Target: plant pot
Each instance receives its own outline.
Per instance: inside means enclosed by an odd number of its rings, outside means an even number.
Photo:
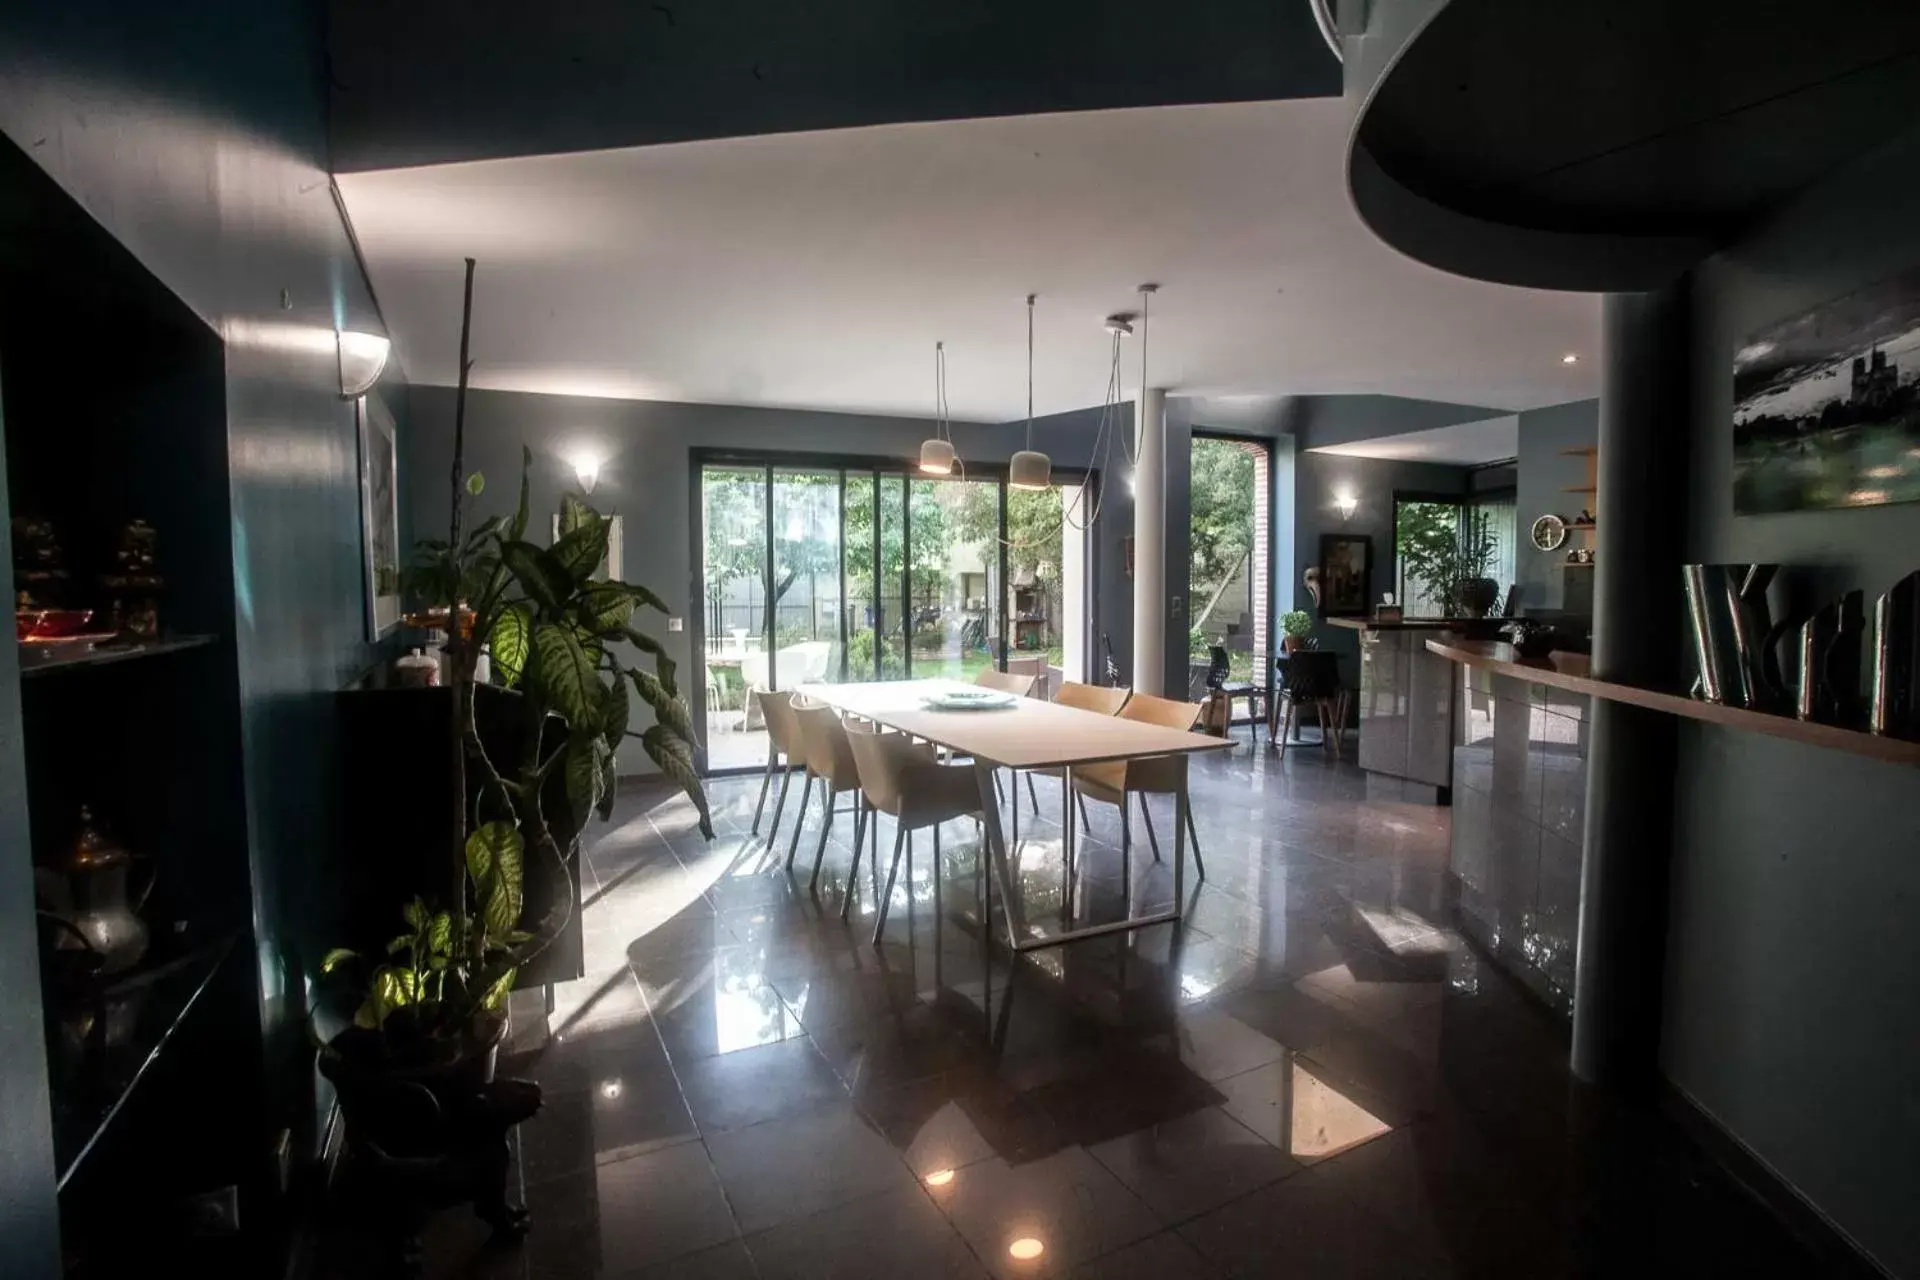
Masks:
[[[384,1241],[396,1274],[416,1274],[420,1256],[419,1233],[429,1214],[467,1201],[498,1236],[517,1238],[526,1231],[526,1212],[507,1201],[508,1130],[537,1112],[541,1103],[540,1088],[531,1082],[495,1079],[497,1051],[507,1029],[504,1017],[477,1021],[468,1036],[438,1053],[391,1057],[379,1032],[353,1027],[335,1037],[319,1054],[319,1069],[337,1090],[344,1121],[351,1174],[365,1206],[361,1220]]]
[[[1483,618],[1494,606],[1498,597],[1498,584],[1492,578],[1467,578],[1458,583],[1457,596],[1468,617]]]
[[[1301,649],[1306,644],[1306,638],[1288,635],[1283,637],[1283,652],[1290,654],[1294,653]]]

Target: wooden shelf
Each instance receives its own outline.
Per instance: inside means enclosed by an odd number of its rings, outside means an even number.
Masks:
[[[1568,530],[1591,531],[1597,528],[1596,522],[1590,521],[1567,522],[1565,526]]]
[[[216,638],[211,635],[177,635],[149,643],[101,648],[69,654],[52,654],[29,663],[26,650],[37,646],[22,644],[20,675],[24,678],[60,671],[114,664],[202,647],[212,644]]]
[[[1597,487],[1592,485],[1587,485],[1583,486],[1564,486],[1561,491],[1565,493],[1586,494],[1597,494]]]
[[[1920,741],[1891,738],[1841,726],[1802,720],[1793,717],[1698,700],[1681,694],[1606,681],[1560,671],[1547,660],[1521,658],[1503,641],[1427,640],[1426,649],[1454,662],[1527,681],[1607,700],[1898,764],[1920,765]]]
[[[1598,451],[1597,446],[1583,446],[1560,449],[1558,453],[1562,456],[1587,457],[1597,457]]]

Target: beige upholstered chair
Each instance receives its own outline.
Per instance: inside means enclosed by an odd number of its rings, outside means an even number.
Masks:
[[[769,831],[769,844],[774,840],[794,769],[803,765],[798,746],[798,728],[791,705],[793,694],[783,691],[754,690],[748,695],[758,703],[769,739],[768,757],[751,832],[757,834],[771,782],[777,771],[780,775],[781,783]]]
[[[859,795],[860,785],[856,767],[840,717],[831,707],[797,700],[790,705],[795,720],[806,777],[786,864],[788,871],[792,869],[809,796],[815,780],[821,782],[825,808],[809,889],[816,888],[835,810],[834,801],[843,793],[852,792],[855,796],[855,816],[854,847],[857,852],[865,829],[866,807]]]
[[[1155,860],[1161,858],[1146,799],[1149,794],[1178,794],[1186,787],[1187,761],[1179,756],[1157,756],[1079,766],[1072,770],[1072,787],[1080,798],[1083,830],[1089,828],[1084,803],[1089,798],[1118,806],[1121,811],[1123,857],[1130,857],[1130,828],[1125,807],[1129,796],[1137,795]],[[1118,712],[1119,718],[1172,729],[1192,730],[1204,705],[1182,702],[1151,695],[1134,694]],[[1203,879],[1205,874],[1190,803],[1187,807],[1187,831],[1194,848],[1196,868]]]
[[[1036,679],[1034,675],[1009,671],[1005,672],[988,669],[977,674],[974,680],[976,686],[1021,697],[1032,697]]]
[[[926,744],[915,744],[904,734],[877,732],[864,726],[848,725],[843,733],[856,763],[868,813],[887,813],[895,819],[896,831],[892,861],[885,888],[879,899],[873,942],[880,943],[903,850],[915,829],[933,826],[935,914],[941,910],[940,822],[982,812],[980,793],[973,766],[939,764]],[[859,866],[859,842],[856,837],[856,852],[841,913],[845,920],[853,902]]]
[[[1063,681],[1053,700],[1057,704],[1104,715],[1117,715],[1131,696],[1131,690],[1123,687],[1106,687],[1070,681]],[[1026,774],[1031,807],[1034,813],[1038,813],[1037,795],[1032,780],[1036,774],[1057,779],[1064,777],[1060,768],[1047,768],[1030,771]],[[1070,819],[1070,814],[1063,814],[1063,821]],[[1017,804],[1015,808],[1015,820],[1017,824]],[[1017,841],[1017,825],[1015,835]]]

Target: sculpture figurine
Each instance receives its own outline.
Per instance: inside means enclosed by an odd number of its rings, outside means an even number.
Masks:
[[[156,530],[143,519],[134,519],[123,528],[115,555],[116,571],[102,576],[102,583],[110,593],[109,623],[117,635],[127,639],[152,640],[159,636],[158,597],[165,587],[164,579],[155,571]]]

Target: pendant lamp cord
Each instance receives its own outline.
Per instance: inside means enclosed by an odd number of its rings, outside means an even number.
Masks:
[[[1034,401],[1034,312],[1036,295],[1031,293],[1026,297],[1027,309],[1027,415],[1026,448],[1030,452],[1033,447]]]

